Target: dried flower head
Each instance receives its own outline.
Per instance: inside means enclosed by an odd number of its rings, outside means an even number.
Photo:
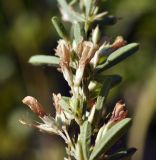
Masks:
[[[42,106],[37,100],[38,99],[33,98],[35,97],[28,96],[26,97],[21,101],[28,106],[29,106],[30,109],[40,117],[42,117],[46,116],[46,114]]]
[[[124,104],[121,100],[117,102],[113,111],[112,114],[110,121],[117,122],[127,117],[128,115],[128,111],[125,106],[125,102]]]
[[[79,59],[78,69],[77,69],[75,78],[75,82],[74,82],[76,86],[80,85],[83,75],[85,67],[90,61],[94,55],[97,49],[98,49],[97,45],[96,45],[89,41],[84,41],[80,43],[79,44],[77,48],[76,53],[78,55]]]
[[[115,40],[112,44],[109,42],[105,41],[99,48],[96,52],[94,56],[91,61],[91,64],[92,62],[94,68],[97,66],[99,61],[100,57],[107,56],[109,55],[116,50],[124,46],[124,44],[125,46],[127,42],[124,40],[122,36],[118,36],[118,38],[117,36]]]
[[[115,50],[127,44],[127,41],[124,40],[122,36],[119,36],[115,39],[114,43],[110,46]]]
[[[69,44],[63,40],[59,40],[58,43],[57,49],[55,50],[56,54],[56,55],[60,57],[60,64],[61,70],[63,73],[65,79],[68,83],[70,87],[71,86],[73,85],[73,77],[72,72],[70,66],[70,58],[71,48]]]

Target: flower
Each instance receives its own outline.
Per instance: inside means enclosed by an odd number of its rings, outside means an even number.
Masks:
[[[44,110],[42,106],[37,100],[38,99],[33,98],[35,97],[28,96],[26,97],[21,101],[28,106],[29,106],[30,109],[40,117],[43,117],[47,115]]]
[[[125,106],[125,102],[124,104],[121,100],[117,102],[112,113],[112,115],[110,119],[110,122],[115,122],[115,123],[120,121],[128,116],[128,111]]]
[[[53,93],[53,95],[54,105],[56,110],[56,114],[55,119],[59,126],[63,127],[64,126],[68,126],[73,118],[72,114],[71,116],[72,113],[70,114],[66,112],[66,111],[61,108],[60,104],[61,98],[62,98],[60,93],[56,95],[56,94]]]
[[[69,44],[63,40],[59,40],[58,43],[58,45],[55,51],[56,51],[56,56],[57,54],[60,58],[60,64],[61,70],[63,73],[65,79],[68,83],[70,87],[71,86],[73,85],[73,77],[72,72],[70,66],[70,56],[71,48]]]
[[[37,114],[37,116],[41,119],[43,123],[38,122],[37,124],[32,124],[28,123],[25,121],[21,119],[19,120],[23,125],[27,125],[28,126],[37,128],[41,131],[49,133],[58,134],[59,129],[60,130],[56,122],[55,123],[55,119],[49,115],[46,114],[42,106],[34,97],[28,96],[26,97],[21,101],[25,104],[36,114]]]
[[[115,39],[114,43],[111,44],[106,42],[103,43],[96,52],[94,56],[91,61],[91,64],[92,62],[94,68],[96,67],[99,61],[100,57],[104,56],[108,56],[109,55],[113,52],[121,47],[124,47],[122,46],[126,45],[127,42],[122,38],[124,37],[119,36]]]
[[[110,119],[107,124],[104,124],[100,129],[97,135],[96,142],[94,143],[98,143],[101,138],[104,137],[108,130],[117,123],[123,119],[125,119],[128,115],[128,110],[126,108],[124,103],[120,100],[120,101],[117,102],[115,106]]]
[[[122,36],[118,36],[115,40],[115,42],[111,45],[112,49],[116,50],[117,49],[121,47],[122,47],[127,44],[127,41],[124,40]]]
[[[94,45],[92,42],[88,41],[83,41],[79,43],[77,49],[76,48],[76,53],[79,58],[78,69],[76,70],[76,74],[74,84],[77,86],[79,86],[81,82],[83,75],[85,67],[90,61],[94,55],[97,49],[97,45]]]

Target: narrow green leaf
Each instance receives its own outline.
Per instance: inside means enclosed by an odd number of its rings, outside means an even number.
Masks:
[[[108,57],[105,63],[98,66],[97,65],[96,71],[99,72],[103,71],[115,65],[123,60],[129,56],[135,53],[139,48],[139,44],[137,43],[132,43],[130,44],[129,44],[125,46],[120,48],[108,56]]]
[[[137,43],[132,43],[127,45],[123,47],[122,47],[116,51],[111,54],[110,55],[107,60],[110,62],[115,61],[116,62],[117,60],[117,62],[123,59],[132,54],[138,50],[139,44]]]
[[[67,0],[58,0],[58,2],[61,7],[65,12],[71,20],[73,22],[78,21],[76,22],[80,22],[84,21],[83,17],[78,13],[76,12],[70,7],[69,6],[66,1]]]
[[[102,138],[95,146],[93,150],[89,159],[90,160],[95,160],[102,154],[106,153],[119,139],[127,130],[130,127],[131,123],[131,119],[129,118],[127,118],[122,120],[116,124],[111,128],[108,130],[104,137],[102,137]]]
[[[62,96],[60,101],[59,102],[60,105],[62,109],[71,114],[72,114],[71,110],[70,109],[70,102],[69,104],[70,97],[66,97]]]
[[[101,75],[97,74],[99,75],[95,75],[94,80],[98,82],[103,83],[104,79],[107,78],[111,78],[111,84],[112,82],[111,87],[111,88],[115,86],[121,82],[122,81],[122,77],[119,75]]]
[[[59,58],[54,56],[42,55],[37,55],[30,57],[30,58],[28,62],[34,65],[46,65],[58,67],[59,65]]]
[[[106,157],[105,160],[119,160],[130,157],[136,152],[136,149],[134,148],[128,148],[130,149],[120,151],[111,155]]]
[[[91,126],[90,121],[89,123],[87,119],[80,128],[80,141],[82,145],[82,148],[84,160],[88,160],[89,158],[89,156],[90,152],[89,154],[91,139]]]
[[[101,26],[108,25],[113,25],[117,23],[118,19],[117,17],[110,15],[107,16],[102,19],[103,20],[98,20],[98,24]],[[97,25],[97,21],[95,21],[96,23]]]
[[[67,32],[64,26],[58,17],[54,16],[56,17],[52,17],[52,22],[54,26],[60,37],[68,41],[69,39]]]
[[[98,95],[97,100],[95,108],[96,109],[95,112],[94,121],[93,121],[95,126],[98,127],[98,123],[100,119],[101,116],[99,115],[101,115],[104,108],[104,105],[110,89],[111,89],[113,85],[116,85],[114,84],[120,80],[120,78],[118,76],[114,75],[110,76],[112,75],[103,77],[103,82],[101,90],[99,96]]]
[[[103,84],[99,95],[97,99],[96,107],[96,111],[97,110],[101,112],[101,110],[102,110],[107,96],[112,85],[114,81],[114,76],[108,76],[103,79]]]
[[[96,108],[96,110],[101,111],[103,109],[104,103],[108,94],[109,90],[111,85],[110,86],[111,82],[110,84],[109,79],[108,79],[106,80],[105,80],[102,88],[100,94],[97,99]]]
[[[75,151],[76,155],[75,155],[77,160],[84,160],[82,149],[82,144],[78,141],[76,145],[76,150]]]
[[[91,0],[85,0],[85,4],[86,12],[86,17],[87,19],[90,15],[90,14],[92,7],[93,1]]]
[[[74,24],[74,38],[76,42],[76,44],[79,44],[83,39],[84,32],[82,27],[80,23],[78,23],[78,22]]]

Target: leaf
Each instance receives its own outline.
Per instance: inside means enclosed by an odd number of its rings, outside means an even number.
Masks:
[[[90,14],[92,7],[93,3],[92,0],[85,0],[85,4],[86,12],[86,17],[87,19],[90,15]]]
[[[96,72],[100,72],[105,70],[115,65],[123,60],[129,56],[135,53],[139,48],[139,44],[137,43],[132,43],[130,44],[129,44],[125,46],[118,49],[108,56],[108,57],[105,63],[100,65],[96,67]]]
[[[54,16],[56,17],[52,17],[52,22],[54,26],[60,37],[68,41],[69,39],[67,32],[64,26],[58,17]]]
[[[120,77],[116,75],[109,75],[111,76],[107,76],[103,77],[103,82],[101,90],[99,95],[97,99],[96,107],[96,111],[97,110],[101,112],[102,108],[103,110],[104,103],[106,99],[110,89],[113,85],[116,85],[114,84],[120,81]]]
[[[116,24],[119,18],[116,17],[111,15],[109,15],[107,16],[102,19],[95,21],[94,24],[95,26],[97,23],[101,26],[108,25],[112,25]]]
[[[111,84],[112,82],[111,87],[113,87],[117,85],[122,81],[122,77],[119,75],[101,75],[97,74],[96,76],[95,74],[94,80],[98,82],[102,83],[105,78],[111,78]]]
[[[119,160],[130,157],[136,152],[136,149],[134,148],[129,148],[129,149],[121,151],[120,151],[109,156],[104,159],[106,160]]]
[[[34,65],[45,65],[46,63],[46,65],[58,67],[59,65],[59,58],[54,56],[42,55],[34,55],[36,56],[31,56],[28,62]]]
[[[70,109],[70,102],[69,104],[70,97],[66,97],[62,96],[60,101],[59,102],[60,105],[62,109],[69,113],[69,114],[73,114],[72,113]]]
[[[102,113],[106,99],[110,89],[112,88],[112,86],[116,85],[114,84],[120,81],[120,77],[116,75],[109,75],[111,76],[107,76],[103,77],[103,82],[101,90],[99,96],[98,95],[97,100],[95,108],[96,110],[95,109],[94,121],[93,121],[95,126],[98,127],[98,123],[100,119],[101,116],[100,116]]]
[[[99,97],[98,95],[96,106],[96,110],[101,111],[102,109],[107,96],[110,88],[111,86],[111,81],[110,80],[112,79],[109,78],[105,78],[103,84],[103,85],[100,92]]]
[[[89,159],[90,160],[95,160],[102,154],[106,153],[117,141],[127,130],[130,126],[131,124],[131,120],[130,118],[126,118],[122,120],[116,124],[106,132],[105,136],[103,137],[102,138],[95,146],[93,150]]]
[[[58,0],[58,2],[61,7],[65,12],[71,20],[73,22],[78,21],[76,22],[80,22],[84,21],[83,17],[78,13],[76,12],[70,7],[69,6],[66,1],[67,0]]]
[[[77,160],[84,160],[83,154],[82,151],[82,146],[80,142],[78,141],[75,148],[76,148],[75,153],[75,155]]]
[[[89,123],[87,119],[80,128],[80,141],[82,145],[82,148],[84,160],[88,160],[89,156],[90,145],[91,141],[91,126],[90,121]]]
[[[74,24],[74,38],[76,42],[77,46],[83,39],[84,32],[82,27],[80,23],[78,23],[78,22]]]

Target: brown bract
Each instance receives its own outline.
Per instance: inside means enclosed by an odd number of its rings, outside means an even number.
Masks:
[[[121,102],[123,101],[118,101],[120,102],[117,102],[113,111],[112,114],[110,121],[114,121],[115,122],[119,121],[127,117],[128,115],[128,111],[125,106],[125,103]]]
[[[124,40],[123,37],[119,36],[115,39],[114,43],[110,46],[115,50],[119,48],[122,47],[127,44],[127,41]]]
[[[47,115],[44,110],[42,106],[37,100],[38,99],[33,98],[35,97],[28,96],[26,97],[22,100],[23,103],[27,105],[30,109],[40,117],[43,117]]]

